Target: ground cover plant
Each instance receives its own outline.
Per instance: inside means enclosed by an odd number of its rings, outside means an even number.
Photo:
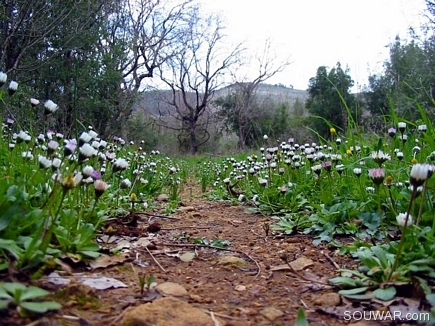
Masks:
[[[432,289],[435,263],[433,244],[434,240],[433,179],[435,153],[433,127],[421,110],[422,116],[420,121],[405,121],[394,115],[385,117],[385,132],[381,134],[365,135],[354,133],[342,134],[331,126],[329,139],[319,138],[318,142],[299,144],[293,137],[277,144],[264,135],[264,146],[257,152],[242,159],[227,158],[213,168],[216,174],[212,195],[214,199],[234,200],[251,206],[247,211],[268,214],[274,222],[267,229],[290,235],[300,232],[313,236],[313,245],[324,243],[340,249],[341,253],[350,255],[359,261],[359,270],[340,270],[341,275],[329,280],[343,290],[338,292],[350,299],[367,300],[374,298],[387,301],[394,298],[401,284],[412,284],[423,290],[425,302],[430,307],[433,303]],[[358,130],[355,125],[351,130]]]
[[[13,108],[9,103],[19,84],[10,81],[8,88],[1,92],[2,109],[9,118],[3,123],[0,144],[0,273],[7,275],[11,282],[0,283],[0,309],[16,308],[22,316],[59,309],[60,305],[50,301],[28,302],[48,294],[43,289],[18,283],[37,279],[56,269],[61,260],[79,261],[94,259],[101,255],[101,247],[96,241],[97,234],[112,234],[110,223],[115,220],[127,225],[137,224],[138,213],[149,210],[155,197],[164,193],[168,194],[164,212],[169,215],[178,208],[180,192],[190,177],[200,184],[200,188],[211,200],[246,206],[246,212],[269,218],[263,225],[265,236],[279,234],[290,237],[299,233],[311,238],[315,246],[326,244],[355,259],[359,265],[357,269],[341,269],[338,276],[328,280],[328,284],[337,288],[338,293],[349,300],[368,301],[373,299],[388,301],[399,295],[410,295],[419,290],[422,310],[434,312],[433,279],[435,275],[435,222],[433,204],[435,159],[434,128],[421,109],[420,121],[406,121],[392,114],[385,117],[385,133],[366,135],[358,132],[358,126],[350,124],[348,133],[343,133],[330,125],[330,138],[301,144],[294,138],[277,142],[264,135],[264,146],[252,154],[226,158],[183,161],[166,157],[157,150],[145,154],[140,144],[134,144],[114,135],[103,140],[92,126],[85,127],[74,137],[66,137],[50,128],[59,106],[51,100],[41,103],[36,99],[30,99],[27,105],[33,110],[44,110],[45,126],[41,132],[25,130],[13,118]],[[232,244],[226,239],[186,237],[182,233],[179,238],[194,245],[224,249]],[[147,282],[142,275],[142,293]]]

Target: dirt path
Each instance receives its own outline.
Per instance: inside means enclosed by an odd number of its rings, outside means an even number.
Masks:
[[[337,275],[335,261],[340,267],[353,268],[350,263],[325,247],[314,247],[307,236],[300,235],[281,237],[270,232],[268,237],[263,227],[272,221],[268,217],[244,213],[244,207],[204,200],[199,193],[193,192],[187,187],[181,206],[173,216],[179,219],[151,218],[141,215],[137,226],[127,226],[118,222],[112,224],[115,231],[109,239],[103,237],[103,247],[116,247],[123,238],[127,248],[128,242],[135,243],[139,240],[143,245],[122,249],[122,254],[111,257],[124,262],[116,265],[92,270],[76,267],[72,272],[83,272],[87,275],[98,273],[107,277],[112,277],[124,283],[128,287],[95,291],[77,284],[77,278],[68,273],[60,274],[73,281],[68,286],[57,286],[44,281],[44,287],[49,286],[58,293],[57,300],[63,303],[63,310],[45,319],[49,325],[117,325],[126,309],[153,300],[154,290],[141,295],[139,280],[140,275],[146,280],[152,275],[156,283],[171,282],[181,285],[188,291],[181,299],[207,312],[212,312],[221,325],[294,325],[298,309],[303,307],[311,325],[335,325],[339,322],[337,318],[317,312],[317,308],[340,305],[340,297],[331,289],[319,283]],[[188,246],[196,242],[207,243],[207,239],[215,245],[223,245],[229,242],[228,250],[221,250],[200,245]],[[159,222],[161,229],[156,233],[146,232],[150,222]],[[282,259],[284,254],[293,265],[302,278],[291,272]],[[184,244],[179,247],[174,244]]]

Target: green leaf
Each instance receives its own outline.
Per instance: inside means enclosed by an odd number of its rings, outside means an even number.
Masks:
[[[80,251],[80,255],[81,254],[88,257],[93,258],[98,258],[100,255],[100,253],[95,251]]]
[[[25,285],[20,283],[10,282],[11,283],[6,283],[0,284],[0,286],[4,288],[8,293],[12,294],[16,293],[17,290],[23,291],[27,288],[26,287]]]
[[[431,305],[431,306],[435,307],[435,294],[433,293],[429,294],[426,295],[426,299]]]
[[[297,317],[295,324],[295,326],[308,326],[309,324],[306,318],[305,313],[303,309],[299,308],[298,310]]]
[[[79,251],[98,251],[100,248],[98,244],[94,243],[88,243],[84,245],[79,247]]]
[[[381,266],[385,268],[389,267],[389,262],[391,262],[391,266],[394,259],[394,255],[390,255],[381,248],[377,246],[372,246],[371,249],[375,255],[379,260],[381,264]]]
[[[396,289],[394,286],[390,286],[385,288],[380,288],[376,289],[373,293],[375,296],[377,298],[383,301],[387,301],[391,300],[395,297],[396,293]]]
[[[9,262],[0,262],[0,271],[2,271],[8,268],[9,266]]]
[[[0,300],[0,310],[7,309],[9,305],[10,301],[8,300]]]
[[[355,280],[349,277],[336,277],[334,278],[329,279],[329,280],[330,283],[338,285],[344,287],[352,287],[352,288],[356,286]]]
[[[12,299],[13,301],[13,297],[7,292],[5,288],[1,287],[0,288],[0,299]]]
[[[338,294],[343,295],[350,295],[364,293],[366,290],[367,292],[368,287],[361,287],[352,289],[344,290],[340,290],[338,293]]]
[[[349,295],[344,295],[342,296],[350,300],[361,301],[369,301],[373,299],[373,297],[369,295],[361,294],[347,294]]]
[[[25,301],[31,299],[33,299],[45,296],[49,294],[49,292],[41,288],[33,286],[31,286],[24,290],[20,297],[20,298],[21,301]]]
[[[251,208],[246,208],[244,211],[245,214],[257,214],[259,212],[258,208],[254,207],[249,207]]]
[[[38,313],[44,313],[48,311],[49,310],[57,310],[61,308],[60,304],[56,302],[50,302],[46,301],[48,302],[23,302],[19,305],[26,310]]]

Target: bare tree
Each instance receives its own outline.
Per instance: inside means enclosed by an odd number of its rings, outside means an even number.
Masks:
[[[229,88],[229,93],[233,94],[233,102],[230,107],[219,111],[225,120],[231,121],[239,139],[238,144],[239,148],[245,149],[246,145],[246,136],[253,120],[257,119],[261,114],[261,107],[255,102],[258,86],[277,74],[283,71],[290,63],[289,59],[278,60],[273,51],[272,43],[269,39],[265,41],[264,48],[254,55],[253,62],[256,62],[257,72],[256,76],[252,81],[247,81],[245,77],[241,77],[233,73],[234,84]],[[247,62],[251,63],[251,59]]]
[[[242,50],[240,45],[234,46],[228,51],[224,44],[224,37],[222,23],[219,17],[212,15],[202,19],[196,10],[188,21],[190,25],[189,32],[184,35],[182,49],[168,60],[168,65],[159,70],[161,79],[171,92],[168,102],[173,108],[172,116],[179,122],[178,126],[164,124],[165,126],[179,131],[182,138],[185,133],[187,139],[189,152],[194,155],[200,146],[208,140],[209,136],[207,129],[209,118],[205,114],[216,89],[222,85],[224,76],[233,65],[238,62],[240,54]]]
[[[155,77],[155,71],[160,69],[183,48],[184,44],[180,41],[190,30],[189,17],[196,8],[193,0],[176,1],[172,0],[124,0],[119,2],[117,14],[113,16],[109,23],[107,36],[99,42],[101,51],[106,50],[107,54],[118,46],[118,50],[124,54],[119,57],[117,70],[122,72],[122,81],[115,93],[120,95],[115,101],[118,108],[113,114],[108,129],[113,128],[114,125],[122,125],[131,116],[133,104],[144,87],[144,79]]]

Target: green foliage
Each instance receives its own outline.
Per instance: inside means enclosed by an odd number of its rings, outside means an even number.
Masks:
[[[329,70],[324,66],[318,68],[316,76],[310,79],[309,84],[309,97],[306,102],[306,106],[313,118],[311,120],[311,127],[323,137],[329,136],[329,126],[325,124],[324,120],[315,117],[320,117],[326,120],[333,126],[342,130],[346,130],[348,126],[346,107],[347,104],[354,120],[358,122],[358,112],[355,106],[355,101],[354,96],[350,94],[350,90],[353,85],[353,81],[350,76],[348,70],[343,70],[339,62],[335,67]]]
[[[35,299],[39,299],[49,294],[49,292],[38,287],[33,286],[27,287],[20,283],[0,283],[0,310],[7,309],[10,305],[14,305],[21,316],[27,316],[32,313],[45,313],[50,310],[57,310],[62,307],[59,303],[51,301],[32,301]]]
[[[295,326],[309,326],[309,324],[307,318],[306,318],[304,310],[300,308],[301,309],[298,309],[297,317],[296,319]]]
[[[392,109],[403,118],[409,120],[416,120],[421,116],[416,107],[418,105],[425,108],[425,113],[433,119],[435,113],[433,107],[432,98],[434,94],[432,90],[435,80],[433,76],[433,68],[435,60],[434,54],[435,45],[433,36],[423,39],[419,39],[415,38],[408,42],[401,40],[398,36],[390,46],[390,58],[384,62],[384,71],[380,74],[369,76],[369,88],[364,92],[364,96],[367,110],[376,116],[386,114]],[[380,126],[376,126],[377,131]]]
[[[233,132],[239,137],[239,148],[244,149],[245,146],[250,147],[261,144],[264,135],[268,135],[272,139],[278,139],[287,138],[287,134],[290,129],[290,116],[289,109],[284,103],[280,103],[272,99],[262,97],[254,92],[248,96],[244,93],[249,90],[241,89],[236,89],[235,91],[222,98],[217,99],[214,104],[218,106],[218,116],[223,122],[222,128],[226,132]]]

